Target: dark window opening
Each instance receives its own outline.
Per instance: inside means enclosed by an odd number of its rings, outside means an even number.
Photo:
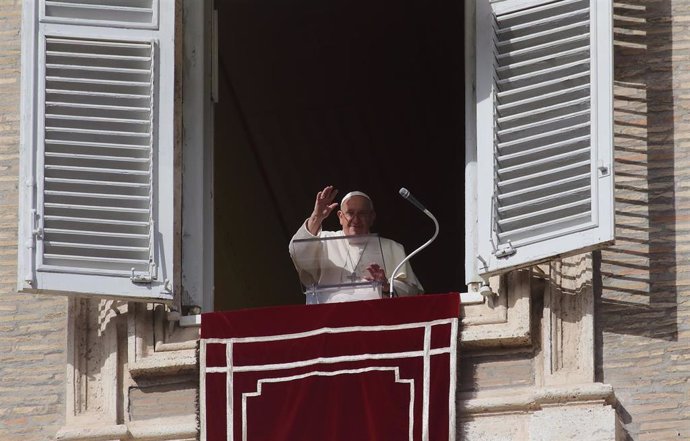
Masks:
[[[351,190],[365,191],[373,198],[378,218],[373,231],[401,242],[409,253],[432,236],[432,221],[396,194],[404,185],[437,216],[442,230],[434,243],[411,260],[414,270],[428,293],[464,290],[464,193],[463,2],[447,0],[419,0],[412,2],[390,2],[379,0],[300,0],[287,2],[274,0],[216,1],[219,15],[219,100],[215,115],[214,174],[215,246],[215,310],[304,302],[302,290],[288,254],[288,239],[311,212],[316,192],[329,183],[340,189],[340,196]],[[334,214],[324,225],[326,229],[340,229]]]

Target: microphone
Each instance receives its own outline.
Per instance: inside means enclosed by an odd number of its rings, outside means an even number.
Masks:
[[[395,277],[402,266],[415,255],[434,241],[439,233],[439,225],[437,220],[434,215],[419,202],[406,188],[402,187],[399,191],[400,195],[411,203],[429,217],[431,218],[435,225],[435,231],[433,236],[426,242],[410,254],[397,265],[391,274],[390,283],[390,289],[391,297],[397,297],[394,287]]]
[[[420,210],[423,212],[427,212],[428,211],[405,187],[401,187],[403,188],[400,188],[399,193],[402,197],[410,202]]]

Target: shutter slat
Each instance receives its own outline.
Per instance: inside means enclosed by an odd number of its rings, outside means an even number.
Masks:
[[[146,133],[131,132],[121,131],[106,131],[94,129],[67,128],[57,127],[46,127],[46,132],[64,133],[71,134],[84,134],[106,136],[119,136],[123,137],[146,138],[150,137],[150,134]]]
[[[148,214],[150,210],[146,209],[128,208],[124,207],[104,206],[79,205],[71,204],[48,203],[43,204],[46,208],[50,208],[58,210],[74,210],[97,211],[106,213],[110,212],[119,213]]]
[[[150,86],[150,82],[140,81],[125,81],[106,79],[77,78],[59,76],[52,76],[50,77],[46,77],[46,80],[50,82],[78,83],[81,84],[104,85],[127,86],[147,87]]]
[[[50,69],[70,71],[83,72],[117,73],[120,74],[146,74],[150,72],[144,69],[127,68],[119,67],[121,68],[93,66],[52,63],[46,63],[46,68]],[[99,60],[95,56],[93,60]]]
[[[149,151],[151,147],[144,145],[140,145],[117,143],[109,143],[88,141],[68,140],[70,141],[56,140],[46,140],[46,145],[63,146],[72,146],[93,148],[112,149],[120,150]]]
[[[149,159],[147,158],[126,157],[118,156],[111,156],[91,155],[81,154],[59,153],[55,153],[49,152],[44,155],[47,157],[53,158],[76,159],[85,159],[89,160],[110,161],[123,162],[136,163],[138,164],[143,163],[148,163]]]
[[[139,94],[131,93],[127,94],[121,93],[101,92],[93,91],[86,92],[77,90],[53,89],[47,88],[45,93],[50,94],[71,95],[89,97],[105,97],[125,99],[138,99],[147,98],[150,96]]]
[[[47,177],[46,176],[45,181],[51,183],[55,183],[72,184],[88,186],[99,186],[120,187],[143,188],[149,188],[150,184],[146,183],[129,182],[107,181],[103,181],[87,179],[61,178]]]
[[[69,108],[97,110],[115,110],[125,112],[131,111],[134,112],[150,112],[152,108],[148,107],[122,106],[108,105],[98,105],[83,103],[74,103],[58,101],[46,101],[46,108],[56,107],[65,108]]]
[[[144,265],[148,264],[148,260],[117,258],[110,258],[91,256],[71,255],[45,253],[44,257],[49,260],[55,259],[56,260],[60,260],[80,262],[96,262],[104,264],[112,263],[119,264],[133,264]]]
[[[50,215],[45,215],[45,221],[61,221],[79,223],[98,224],[115,225],[113,226],[148,227],[150,222],[144,221],[116,220],[106,219],[89,218],[65,216]],[[48,237],[46,240],[50,240]]]
[[[108,54],[103,54],[80,52],[51,51],[47,51],[45,55],[58,58],[66,58],[85,59],[85,61],[91,61],[98,60],[99,62],[103,60],[129,61],[144,62],[150,62],[152,57],[144,56]],[[79,68],[88,66],[76,65],[69,65],[72,67]]]
[[[150,124],[150,120],[115,118],[88,116],[69,115],[46,113],[46,119],[56,120],[73,121],[89,121],[98,122],[119,123],[141,125],[146,125]]]
[[[86,249],[109,250],[118,251],[141,252],[148,252],[148,247],[115,246],[109,245],[98,244],[78,243],[68,242],[50,241],[46,241],[46,246],[58,247],[75,248]]]
[[[118,194],[91,193],[81,192],[59,191],[52,190],[48,190],[44,192],[47,196],[69,197],[88,198],[105,199],[128,200],[148,201],[150,199],[149,196],[124,195]]]
[[[46,228],[43,230],[47,233],[57,235],[91,236],[99,238],[103,236],[103,231],[77,230],[72,230],[53,228]],[[107,235],[113,238],[118,238],[138,240],[149,240],[149,235],[145,234],[122,233],[111,232]]]
[[[49,44],[58,44],[75,45],[75,41],[80,47],[89,48],[100,48],[102,49],[107,48],[116,50],[125,49],[137,49],[149,51],[151,47],[150,43],[146,42],[133,42],[125,41],[103,40],[85,40],[81,39],[79,40],[67,38],[51,37],[46,37],[46,42]]]
[[[86,2],[80,2],[76,3],[50,0],[45,0],[45,5],[50,6],[68,8],[74,8],[93,9],[105,14],[112,11],[119,11],[151,13],[152,11],[151,7],[122,6],[110,4],[94,4]]]
[[[143,176],[149,176],[150,172],[147,170],[143,171],[139,170],[133,170],[109,168],[88,167],[57,165],[46,165],[45,170],[65,171],[69,171],[91,173],[114,174],[120,175]]]

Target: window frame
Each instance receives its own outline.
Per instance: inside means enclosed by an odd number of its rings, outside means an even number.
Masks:
[[[183,311],[193,315],[214,310],[214,223],[213,200],[213,144],[214,105],[217,95],[215,91],[217,76],[217,24],[213,1],[203,0],[203,7],[199,7],[199,0],[183,0],[184,60],[183,66],[182,115],[183,134],[182,139],[182,170],[180,179],[182,183],[181,218],[181,287],[180,300]],[[195,310],[186,311],[188,306]]]

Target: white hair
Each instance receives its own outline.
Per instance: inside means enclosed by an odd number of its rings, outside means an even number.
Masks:
[[[351,191],[344,196],[341,201],[341,206],[349,199],[354,196],[360,196],[364,197],[369,200],[370,205],[372,210],[373,210],[373,202],[371,198],[365,193],[360,191]]]

